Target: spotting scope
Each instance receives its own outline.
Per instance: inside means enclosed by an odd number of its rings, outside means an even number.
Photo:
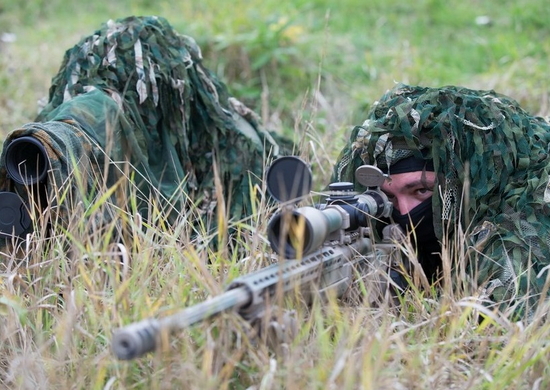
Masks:
[[[43,145],[38,139],[28,136],[24,136],[12,140],[6,147],[4,155],[4,164],[9,178],[19,185],[35,187],[26,192],[39,196],[46,182],[49,163],[47,152]],[[17,193],[6,191],[0,193],[0,237],[24,237],[31,229],[31,220],[29,212],[29,206]]]
[[[10,142],[5,151],[5,165],[7,172],[11,179],[20,184],[29,185],[35,184],[46,180],[49,163],[46,150],[41,142],[33,137],[26,136],[17,138]]]

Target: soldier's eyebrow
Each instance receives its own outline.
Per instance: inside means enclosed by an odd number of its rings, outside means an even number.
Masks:
[[[423,176],[416,179],[412,179],[411,181],[404,184],[401,184],[399,188],[394,187],[390,185],[385,186],[381,188],[384,193],[389,196],[394,196],[398,193],[404,191],[409,191],[415,188],[420,187],[427,190],[434,191],[436,181],[435,177],[428,179],[425,175],[421,175]],[[391,176],[387,178],[387,183],[389,184],[393,181],[391,181]]]
[[[435,184],[435,182],[431,182],[432,186],[429,186],[430,182],[426,180],[421,179],[417,179],[407,183],[403,185],[398,188],[392,187],[387,187],[382,190],[386,195],[391,196],[395,196],[395,194],[400,193],[414,189],[418,187],[432,191]]]
[[[432,190],[435,184],[435,180],[428,180],[424,178],[420,178],[422,179],[414,180],[412,181],[407,183],[402,186],[403,189],[409,189],[420,186],[427,189]]]

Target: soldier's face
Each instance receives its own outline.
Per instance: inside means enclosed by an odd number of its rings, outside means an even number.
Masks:
[[[387,179],[380,189],[387,195],[390,201],[392,201],[394,207],[402,215],[407,214],[418,205],[432,196],[436,179],[436,173],[427,171],[415,171],[395,174],[391,174],[389,179]]]

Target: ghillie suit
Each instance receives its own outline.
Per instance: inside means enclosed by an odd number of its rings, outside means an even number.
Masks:
[[[77,193],[75,176],[84,182],[86,196],[77,196],[76,201],[92,204],[120,182],[120,178],[130,179],[137,194],[137,209],[147,217],[153,206],[171,220],[193,218],[185,213],[197,204],[200,223],[216,225],[211,212],[220,201],[219,193],[229,206],[226,211],[227,218],[238,219],[251,213],[251,189],[261,178],[267,159],[277,156],[282,146],[290,143],[264,130],[253,112],[228,94],[225,86],[202,65],[200,49],[192,38],[177,33],[164,19],[156,17],[130,17],[122,20],[108,22],[92,35],[83,39],[66,53],[59,72],[53,79],[48,102],[35,121],[11,132],[5,141],[0,166],[0,191],[16,192],[28,203],[28,187],[15,183],[6,171],[5,151],[14,140],[29,135],[44,145],[49,161],[49,172],[42,189],[53,211],[58,209],[56,203],[62,195]],[[130,209],[128,188],[117,188],[113,196],[118,207]],[[97,183],[104,179],[108,186],[102,188]]]
[[[457,228],[465,228],[468,235],[467,272],[487,296],[502,308],[512,305],[515,313],[531,313],[545,289],[550,261],[550,200],[549,171],[550,124],[542,118],[529,115],[514,100],[493,91],[472,90],[458,87],[428,88],[399,85],[386,94],[372,107],[365,122],[354,128],[348,144],[342,151],[334,171],[335,179],[354,182],[353,172],[361,163],[374,164],[391,172],[391,165],[411,155],[428,160],[432,159],[437,180],[432,200],[433,222],[435,234],[440,240],[445,235],[452,236]]]

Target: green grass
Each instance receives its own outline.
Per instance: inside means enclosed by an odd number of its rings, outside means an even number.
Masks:
[[[273,355],[265,346],[255,344],[247,324],[231,313],[178,333],[161,351],[131,362],[118,362],[108,350],[112,331],[119,326],[148,317],[166,315],[218,293],[237,275],[266,265],[266,205],[257,204],[258,212],[238,226],[241,232],[232,252],[226,247],[216,252],[203,248],[184,224],[143,228],[139,219],[120,211],[116,223],[99,229],[91,223],[109,204],[104,201],[71,205],[71,217],[50,238],[39,228],[27,243],[0,255],[0,388],[89,389],[411,389],[544,389],[549,387],[550,329],[538,316],[531,324],[509,322],[505,317],[489,315],[480,323],[473,292],[459,292],[447,287],[436,297],[435,292],[408,291],[400,313],[388,307],[372,308],[332,301],[307,307],[295,305],[301,330],[284,357]],[[460,84],[471,88],[492,89],[512,96],[531,112],[548,115],[548,59],[550,55],[550,10],[544,0],[484,2],[424,0],[413,2],[393,0],[235,1],[90,1],[34,0],[0,3],[0,33],[14,33],[16,42],[0,42],[0,132],[2,136],[35,117],[39,100],[47,96],[50,80],[59,67],[64,51],[109,19],[135,14],[154,14],[167,17],[179,31],[195,37],[203,49],[206,65],[226,81],[231,91],[261,114],[269,129],[287,133],[296,132],[312,157],[316,191],[326,186],[331,167],[353,124],[361,123],[369,106],[397,81],[429,85]],[[118,247],[112,243],[121,224],[130,232]],[[489,16],[490,24],[476,25],[476,16]]]

